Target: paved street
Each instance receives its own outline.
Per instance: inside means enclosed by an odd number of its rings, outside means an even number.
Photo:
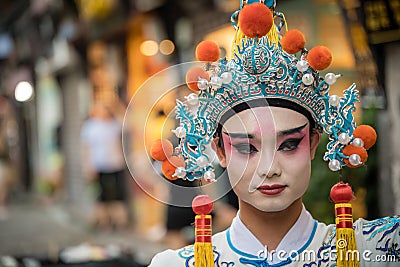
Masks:
[[[147,265],[152,256],[161,249],[160,245],[139,237],[131,230],[126,230],[122,232],[109,231],[105,232],[96,231],[90,228],[85,221],[72,209],[60,204],[50,205],[44,205],[28,198],[10,204],[8,218],[0,221],[0,255],[10,255],[16,257],[31,257],[56,261],[63,250],[83,244],[99,247],[106,246],[120,250],[131,255],[135,262],[141,263],[137,266]]]

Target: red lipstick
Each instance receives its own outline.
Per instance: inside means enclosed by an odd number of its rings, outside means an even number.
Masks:
[[[275,184],[271,185],[263,185],[257,188],[257,190],[261,192],[262,194],[269,195],[276,195],[282,192],[288,186],[284,185],[278,184]]]

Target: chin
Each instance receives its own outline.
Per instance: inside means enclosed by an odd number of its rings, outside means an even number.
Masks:
[[[263,212],[271,212],[269,213],[285,211],[294,205],[299,202],[301,203],[302,201],[302,193],[300,196],[295,196],[293,194],[291,198],[288,198],[287,194],[274,199],[267,199],[263,197],[256,199],[255,200],[254,194],[252,197],[242,200],[256,209]]]
[[[264,199],[264,200],[256,202],[252,201],[244,201],[246,202],[250,205],[259,210],[263,212],[279,212],[285,210],[293,204],[293,202],[283,202],[280,200],[279,199],[275,200],[268,200]]]

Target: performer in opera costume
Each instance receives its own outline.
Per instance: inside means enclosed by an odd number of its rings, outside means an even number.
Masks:
[[[352,189],[347,183],[339,182],[331,188],[330,197],[335,204],[336,224],[329,225],[316,221],[303,205],[302,198],[309,185],[311,173],[311,163],[323,132],[329,135],[330,140],[324,157],[332,171],[363,166],[368,158],[367,150],[375,143],[377,136],[373,128],[366,125],[356,126],[353,115],[358,96],[355,84],[349,86],[341,96],[331,95],[329,89],[340,75],[329,73],[323,76],[319,73],[330,65],[332,57],[328,48],[319,45],[307,51],[303,34],[297,30],[287,30],[283,14],[275,10],[275,1],[243,0],[239,10],[232,15],[232,23],[236,30],[231,59],[219,59],[219,48],[214,42],[202,41],[196,49],[197,60],[205,62],[204,67],[190,69],[186,77],[189,88],[196,92],[188,96],[185,102],[177,101],[176,113],[180,124],[174,131],[179,139],[179,145],[175,150],[167,139],[160,140],[153,145],[151,154],[154,159],[163,161],[163,174],[170,179],[201,179],[212,182],[216,179],[210,157],[205,147],[211,144],[215,151],[222,167],[226,168],[233,189],[239,200],[239,210],[230,227],[225,231],[211,235],[211,220],[212,200],[202,194],[193,200],[193,209],[197,215],[195,223],[196,243],[178,250],[167,250],[155,256],[150,265],[174,267],[193,266],[198,267],[227,266],[400,266],[400,217],[396,216],[369,221],[359,219],[353,223],[350,200],[354,199]]]

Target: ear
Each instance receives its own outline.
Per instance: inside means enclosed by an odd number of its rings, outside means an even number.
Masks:
[[[321,135],[320,133],[316,131],[312,131],[310,139],[310,153],[311,159],[314,159],[317,148],[319,143],[321,139]]]
[[[224,148],[218,145],[220,138],[218,137],[216,138],[214,138],[214,139],[211,145],[212,145],[212,148],[216,153],[220,163],[221,167],[225,168],[227,167],[226,160],[225,152]],[[222,143],[222,140],[221,141]]]

